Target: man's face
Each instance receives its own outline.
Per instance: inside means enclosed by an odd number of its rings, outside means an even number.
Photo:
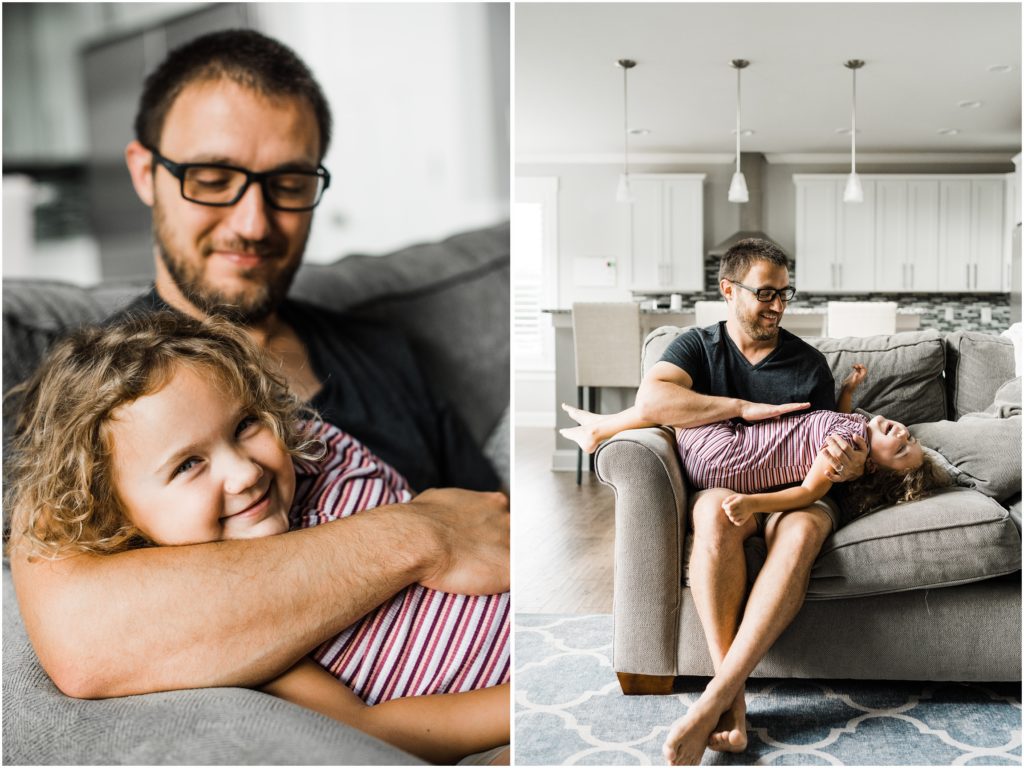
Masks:
[[[769,341],[777,338],[781,318],[787,305],[776,295],[771,302],[759,302],[754,293],[734,283],[723,281],[722,290],[730,301],[733,313],[742,330],[754,341]],[[769,288],[780,289],[789,286],[789,274],[787,268],[764,261],[755,261],[745,276],[737,281],[753,289]]]
[[[277,211],[268,205],[258,184],[251,184],[241,199],[231,207],[210,207],[187,201],[180,195],[180,183],[166,168],[156,167],[153,191],[154,230],[158,255],[157,289],[171,303],[182,298],[205,315],[223,306],[231,306],[244,322],[257,322],[272,314],[285,296],[301,260],[312,219],[312,212]],[[319,160],[319,130],[312,107],[303,99],[269,98],[226,79],[191,83],[178,95],[166,117],[158,149],[162,155],[177,163],[213,162],[230,164],[258,172],[288,167],[315,170]]]

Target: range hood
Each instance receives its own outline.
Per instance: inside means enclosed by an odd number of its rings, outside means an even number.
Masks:
[[[766,240],[781,248],[778,243],[763,231],[763,209],[762,182],[763,172],[767,162],[763,154],[755,152],[741,153],[741,169],[747,181],[749,199],[747,203],[739,204],[739,230],[709,250],[708,256],[721,258],[727,250],[741,240],[748,238],[758,238]]]

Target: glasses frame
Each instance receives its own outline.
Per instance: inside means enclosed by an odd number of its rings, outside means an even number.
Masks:
[[[146,147],[158,163],[179,180],[181,198],[196,204],[213,207],[229,207],[238,203],[254,181],[259,184],[266,204],[273,209],[288,212],[306,212],[315,209],[322,200],[323,194],[330,185],[330,174],[323,165],[318,165],[315,171],[291,170],[285,171],[279,170],[263,172],[254,172],[241,167],[222,163],[177,163],[168,159],[158,151],[150,147]],[[236,196],[229,202],[207,202],[188,197],[185,193],[185,177],[190,168],[216,168],[242,173],[247,178]],[[267,182],[269,178],[284,174],[297,174],[317,177],[323,179],[323,184],[314,203],[310,206],[298,207],[284,207],[276,203],[268,189]]]
[[[753,288],[738,281],[727,278],[726,279],[731,283],[745,289],[754,294],[756,300],[762,303],[770,304],[777,297],[785,304],[789,303],[795,297],[797,292],[795,288],[791,286],[787,286],[781,289],[765,288]],[[763,291],[770,291],[771,295],[768,299],[762,299],[759,294]],[[782,295],[787,292],[790,292],[789,297]]]

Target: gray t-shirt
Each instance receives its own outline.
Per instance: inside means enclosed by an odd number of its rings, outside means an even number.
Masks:
[[[810,410],[836,410],[835,382],[825,358],[820,352],[787,330],[779,328],[778,347],[754,366],[747,360],[729,336],[723,321],[711,326],[691,329],[678,336],[667,348],[661,359],[682,368],[693,379],[693,391],[711,396],[734,397],[758,403],[781,404],[792,402],[811,402]]]

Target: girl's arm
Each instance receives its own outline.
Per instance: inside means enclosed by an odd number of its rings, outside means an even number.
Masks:
[[[767,493],[747,494],[733,494],[724,500],[722,506],[728,518],[736,525],[741,525],[754,514],[801,509],[824,497],[833,484],[825,475],[831,463],[828,456],[819,453],[800,486]]]
[[[462,693],[443,694],[395,699],[372,706],[367,705],[347,687],[307,656],[287,672],[264,686],[261,690],[340,721],[431,762],[451,765],[467,755],[508,743],[510,739],[510,710],[509,685],[504,685]]]
[[[867,370],[865,366],[861,364],[853,364],[851,372],[843,381],[840,393],[837,399],[837,410],[842,413],[852,413],[852,399],[854,391],[863,381],[866,378]]]

